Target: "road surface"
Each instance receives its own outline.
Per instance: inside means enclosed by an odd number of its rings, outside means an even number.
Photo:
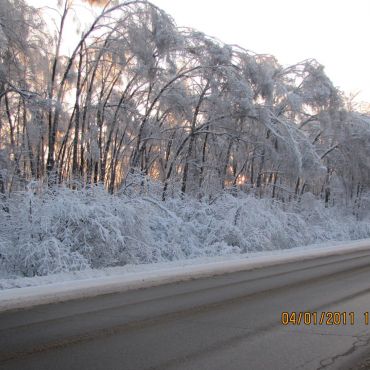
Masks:
[[[348,369],[370,353],[370,326],[366,322],[366,312],[370,312],[370,250],[343,255],[283,264],[242,272],[137,290],[1,313],[0,318],[0,369],[54,369],[118,369],[122,370],[141,369],[231,370],[236,369]],[[316,314],[316,325],[292,324],[285,325],[281,323],[282,312],[297,312],[297,319],[300,312],[311,312],[311,321]],[[341,312],[341,325],[327,325],[330,321],[323,313],[330,316],[330,312]],[[345,314],[347,323],[343,324]],[[325,320],[318,322],[322,316]]]

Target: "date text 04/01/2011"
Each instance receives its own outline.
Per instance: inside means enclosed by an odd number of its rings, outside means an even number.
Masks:
[[[321,326],[325,325],[330,326],[337,325],[354,325],[359,319],[365,325],[369,325],[369,312],[364,312],[359,318],[354,312],[340,311],[306,312],[308,311],[299,311],[285,312],[287,311],[281,313],[281,323],[284,325],[317,325]]]

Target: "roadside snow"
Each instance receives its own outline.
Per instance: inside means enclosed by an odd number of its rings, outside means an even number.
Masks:
[[[346,207],[339,204],[326,208],[324,203],[309,193],[304,193],[300,199],[285,203],[272,199],[257,198],[250,194],[239,193],[234,196],[226,192],[211,201],[200,201],[190,197],[173,197],[164,201],[150,188],[147,195],[136,192],[132,194],[121,193],[114,195],[107,193],[102,186],[73,190],[65,187],[45,188],[35,192],[31,186],[28,191],[18,192],[0,202],[0,278],[12,280],[22,277],[45,276],[76,271],[79,277],[80,271],[102,269],[120,266],[150,264],[236,255],[240,257],[257,252],[288,249],[333,240],[340,241],[370,238],[370,215],[364,214],[350,206]]]
[[[0,311],[30,307],[36,305],[59,302],[73,299],[90,297],[105,294],[155,286],[168,283],[188,280],[197,278],[214,276],[238,271],[247,270],[289,262],[306,260],[320,257],[345,254],[370,249],[370,238],[356,241],[344,242],[329,242],[291,249],[262,252],[255,252],[243,255],[212,257],[204,257],[195,259],[162,263],[139,265],[127,265],[123,267],[115,267],[96,270],[92,269],[77,272],[61,273],[47,276],[30,278],[0,279],[0,285]]]

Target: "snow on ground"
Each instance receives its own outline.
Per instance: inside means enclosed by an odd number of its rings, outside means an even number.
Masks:
[[[370,249],[370,238],[356,241],[344,242],[330,242],[291,249],[262,252],[255,252],[242,255],[197,258],[197,259],[142,265],[127,265],[123,267],[115,267],[96,270],[92,269],[76,272],[60,273],[48,276],[29,278],[5,279],[0,280],[0,287],[4,290],[0,291],[0,311],[23,308],[42,304],[59,302],[72,299],[92,297],[98,295],[154,286],[172,282],[178,282],[196,278],[213,276],[228,273],[274,265],[283,263],[341,254]]]
[[[216,199],[200,201],[192,198],[172,197],[163,202],[152,183],[143,190],[142,184],[134,191],[110,195],[101,186],[74,190],[64,187],[38,189],[31,185],[28,191],[16,193],[0,202],[0,310],[21,307],[142,287],[241,270],[293,260],[343,252],[348,248],[366,248],[370,242],[370,217],[362,208],[340,205],[326,208],[322,201],[307,192],[299,199],[288,202],[279,202],[274,199],[259,199],[250,194],[237,194],[221,193]],[[342,245],[342,241],[364,239]]]

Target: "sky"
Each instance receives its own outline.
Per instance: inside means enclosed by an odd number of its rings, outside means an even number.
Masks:
[[[324,65],[327,74],[334,84],[347,94],[358,93],[356,100],[370,102],[370,49],[369,45],[370,31],[370,0],[230,0],[226,1],[204,0],[152,0],[153,3],[163,9],[173,17],[178,26],[187,26],[197,29],[226,43],[237,44],[249,50],[259,53],[273,54],[281,64],[286,65],[294,64],[308,58],[314,58]],[[58,0],[27,0],[31,5],[56,4]]]

